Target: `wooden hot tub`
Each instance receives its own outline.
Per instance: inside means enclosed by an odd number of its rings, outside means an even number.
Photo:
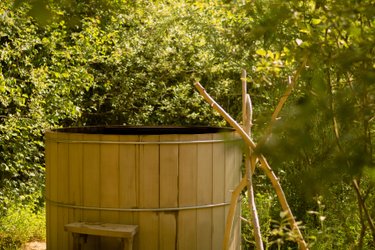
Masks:
[[[238,137],[232,129],[211,127],[143,127],[108,126],[104,127],[82,127],[51,130],[46,133],[47,249],[54,250],[72,249],[72,236],[64,230],[64,225],[73,222],[96,222],[138,225],[139,229],[134,242],[134,249],[147,250],[182,249],[186,250],[203,249],[221,249],[224,234],[226,214],[229,207],[231,192],[240,180],[240,170],[242,155]],[[90,249],[116,249],[120,244],[118,239],[89,237],[86,242]],[[234,230],[231,249],[240,249],[240,223],[238,219],[234,223]]]

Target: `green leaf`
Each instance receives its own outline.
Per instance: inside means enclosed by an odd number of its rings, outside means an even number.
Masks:
[[[323,21],[321,19],[317,18],[313,18],[312,20],[312,24],[317,25],[321,23]]]
[[[257,54],[261,56],[266,56],[267,55],[267,51],[263,49],[258,49],[256,50],[256,54]]]

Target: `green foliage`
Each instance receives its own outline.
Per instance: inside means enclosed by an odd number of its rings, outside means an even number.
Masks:
[[[0,174],[1,210],[6,208],[14,199],[26,203],[35,199],[40,199],[44,183],[43,130],[49,126],[62,125],[68,120],[77,119],[80,114],[78,104],[81,100],[80,94],[92,84],[92,80],[83,66],[75,64],[69,66],[65,43],[66,33],[64,29],[64,23],[53,24],[49,27],[42,29],[36,25],[32,18],[26,15],[28,9],[27,5],[12,12],[7,2],[1,2],[0,7],[1,44],[0,71]]]
[[[358,209],[358,201],[351,184],[353,177],[362,180],[362,195],[366,198],[365,204],[370,211],[374,211],[374,199],[370,194],[373,190],[373,181],[369,169],[374,169],[374,155],[373,150],[374,130],[374,54],[373,43],[375,38],[374,31],[374,21],[373,1],[257,1],[244,7],[244,11],[255,17],[253,21],[254,33],[248,36],[256,39],[257,46],[253,71],[253,81],[264,82],[271,86],[280,83],[280,79],[287,79],[303,60],[307,60],[306,68],[301,72],[295,94],[290,99],[279,118],[272,126],[272,133],[259,136],[261,142],[256,150],[265,154],[279,175],[295,216],[304,222],[308,222],[307,229],[314,226],[306,212],[314,207],[314,197],[323,195],[327,211],[326,222],[328,226],[325,230],[319,231],[315,249],[339,249],[349,245],[366,249],[374,244],[375,232],[367,229],[362,209]],[[348,210],[348,203],[352,210],[356,209],[356,216],[347,216],[354,213]],[[374,218],[373,212],[369,217]],[[270,94],[274,98],[278,95]]]
[[[223,56],[230,48],[230,44],[223,44],[222,39],[215,39],[223,33],[223,28],[218,21],[224,15],[223,11],[214,12],[213,7],[204,5],[188,5],[176,2],[172,5],[167,3],[162,5],[162,10],[158,4],[148,3],[147,8],[142,7],[133,7],[132,12],[123,9],[124,14],[111,16],[111,22],[102,22],[100,18],[92,18],[83,20],[83,29],[79,35],[73,34],[74,40],[77,44],[90,44],[91,51],[85,51],[86,56],[105,50],[102,55],[92,55],[93,62],[89,61],[91,72],[100,85],[106,87],[105,92],[100,92],[99,100],[93,100],[94,110],[83,115],[81,123],[92,124],[97,122],[128,124],[202,124],[223,124],[222,119],[212,115],[208,107],[199,97],[193,88],[192,83],[197,80],[201,80],[210,84],[215,81],[216,97],[229,102],[233,99],[225,96],[233,88],[226,79],[239,69],[229,55]],[[101,39],[111,43],[100,42]]]
[[[20,206],[14,205],[9,208],[5,216],[0,217],[0,249],[8,250],[9,249],[20,249],[22,245],[30,241],[45,241],[45,229],[46,231],[45,222],[45,210],[36,210],[32,205],[26,206]]]
[[[44,186],[43,131],[52,127],[109,124],[155,125],[159,124],[180,125],[227,125],[199,96],[193,87],[194,81],[200,81],[221,105],[240,121],[241,109],[239,74],[242,68],[247,69],[249,88],[254,108],[253,134],[260,143],[256,151],[264,153],[279,176],[297,220],[302,222],[316,249],[341,248],[348,245],[364,249],[375,242],[375,232],[370,232],[365,216],[351,185],[352,178],[359,180],[361,193],[368,210],[374,212],[374,163],[375,57],[374,0],[369,0],[247,1],[136,1],[20,0],[0,2],[0,213],[5,213],[15,200],[24,205],[36,200],[42,203]],[[262,175],[256,174],[255,178],[257,196],[265,241],[268,247],[290,248],[296,245],[289,241],[289,233],[268,183]],[[270,124],[271,114],[293,75],[304,61],[307,65],[301,69],[296,87],[276,122]],[[252,248],[251,227],[245,226],[243,232],[247,247]],[[271,135],[265,130],[269,125],[272,129]]]
[[[62,126],[109,124],[155,125],[159,124],[182,125],[225,125],[222,119],[210,109],[193,89],[192,82],[201,79],[230,112],[239,116],[238,96],[235,76],[240,69],[236,60],[239,54],[228,53],[232,48],[225,26],[236,21],[235,15],[228,15],[226,7],[205,3],[187,4],[183,2],[149,2],[131,3],[107,1],[103,8],[97,8],[102,2],[89,3],[80,1],[76,8],[68,8],[76,1],[18,1],[14,7],[10,1],[0,3],[1,48],[0,67],[0,149],[1,208],[6,209],[14,199],[26,203],[35,199],[43,200],[44,173],[43,152],[43,131],[51,127]],[[45,12],[37,15],[34,10],[42,5]]]

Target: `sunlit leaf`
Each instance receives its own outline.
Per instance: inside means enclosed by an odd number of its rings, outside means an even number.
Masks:
[[[257,54],[261,56],[266,56],[267,55],[267,51],[263,49],[258,49],[256,50],[256,54]]]

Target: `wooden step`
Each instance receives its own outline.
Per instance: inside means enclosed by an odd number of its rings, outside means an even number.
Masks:
[[[82,249],[87,239],[87,235],[91,235],[101,237],[101,236],[106,237],[116,237],[122,239],[122,249],[127,250],[131,250],[134,236],[138,230],[138,225],[128,225],[120,224],[102,223],[80,222],[74,222],[65,225],[64,227],[65,231],[71,232],[73,235],[73,241],[74,250],[78,250]]]

